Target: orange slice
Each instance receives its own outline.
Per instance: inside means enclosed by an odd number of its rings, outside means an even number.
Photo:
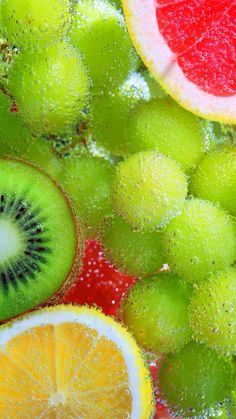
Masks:
[[[122,418],[145,419],[151,418],[153,413],[153,401],[151,381],[141,353],[136,343],[126,330],[111,318],[105,316],[95,309],[90,309],[85,307],[57,306],[37,311],[0,328],[0,417],[11,419],[34,418],[51,418],[118,419]]]

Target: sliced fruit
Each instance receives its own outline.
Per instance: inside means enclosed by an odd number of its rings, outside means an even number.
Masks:
[[[236,2],[231,0],[191,0],[187,1],[173,0],[123,0],[124,11],[131,36],[138,52],[154,77],[159,81],[168,93],[172,96],[184,107],[199,115],[209,119],[236,123],[236,84],[235,25]]]
[[[0,159],[0,290],[0,322],[16,316],[45,302],[60,290],[64,292],[78,273],[82,251],[82,237],[78,230],[73,211],[68,200],[62,191],[49,176],[32,166],[21,161],[10,159]]]
[[[0,412],[9,419],[27,417],[67,418],[116,419],[124,418],[147,419],[152,417],[153,409],[153,398],[151,380],[140,350],[131,336],[125,329],[111,318],[107,317],[95,309],[90,309],[86,307],[58,306],[35,312],[5,326],[0,329],[0,350],[1,370],[0,374],[1,394]]]

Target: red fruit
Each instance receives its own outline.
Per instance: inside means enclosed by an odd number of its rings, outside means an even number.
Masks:
[[[86,248],[83,260],[83,271],[77,280],[63,299],[63,303],[71,303],[95,305],[101,308],[105,314],[110,315],[117,316],[121,299],[127,291],[137,280],[133,277],[127,276],[117,271],[104,257],[100,244],[96,241],[87,241]]]

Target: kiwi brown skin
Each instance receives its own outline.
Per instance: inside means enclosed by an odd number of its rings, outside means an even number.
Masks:
[[[29,161],[11,156],[5,156],[0,159],[11,161],[15,161],[23,163],[35,169],[48,177],[54,184],[62,193],[66,201],[71,212],[75,227],[76,239],[75,249],[75,253],[72,266],[70,271],[65,279],[63,283],[53,296],[29,310],[23,312],[16,316],[14,316],[10,319],[2,321],[0,321],[0,324],[4,324],[10,321],[20,317],[26,314],[42,308],[48,306],[55,305],[59,304],[64,296],[71,287],[81,272],[82,268],[82,259],[85,247],[85,238],[84,233],[79,223],[72,201],[69,196],[64,190],[59,183],[37,165]]]

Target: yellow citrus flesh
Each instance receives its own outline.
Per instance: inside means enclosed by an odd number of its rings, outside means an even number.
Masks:
[[[40,418],[94,418],[98,419],[111,418],[152,418],[153,407],[151,382],[137,345],[127,331],[110,318],[106,317],[96,310],[83,307],[79,308],[68,306],[59,306],[41,310],[0,328],[0,417],[17,418],[35,417]]]

